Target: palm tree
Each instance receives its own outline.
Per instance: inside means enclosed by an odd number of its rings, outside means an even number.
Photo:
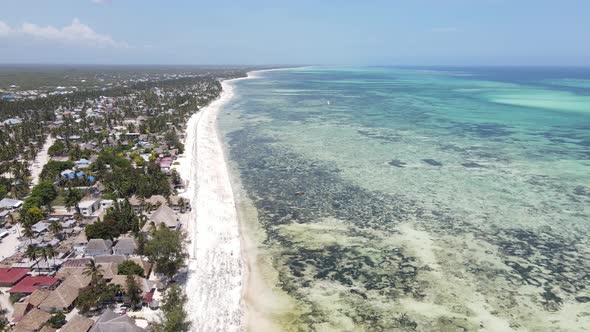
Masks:
[[[49,229],[56,237],[63,229],[62,225],[57,221],[53,221],[49,226]]]
[[[29,245],[28,245],[24,255],[27,258],[31,261],[35,261],[33,265],[31,266],[34,266],[37,262],[37,260],[39,252],[37,247],[31,244]]]
[[[100,278],[102,278],[103,274],[103,270],[102,266],[96,264],[94,260],[91,260],[86,266],[82,274],[85,276],[87,276],[91,277],[91,281],[92,285],[96,285],[98,282]]]
[[[52,202],[48,202],[50,203],[47,203],[45,207],[45,212],[47,216],[48,214],[48,216],[55,212],[55,210],[52,205]]]
[[[30,242],[31,245],[34,236],[34,233],[32,228],[32,224],[29,222],[23,222],[23,235],[28,238],[29,238]]]
[[[52,258],[53,260],[53,268],[57,270],[57,267],[55,262],[55,258],[58,254],[58,251],[53,247],[54,246],[50,244],[46,247],[45,248],[45,254],[46,254],[48,258]]]
[[[44,249],[46,248],[38,248],[38,257],[43,259],[46,264],[47,264],[48,259],[48,255],[46,250]]]

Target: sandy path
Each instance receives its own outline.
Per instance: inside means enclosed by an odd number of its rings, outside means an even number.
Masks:
[[[43,146],[41,152],[40,150],[30,167],[31,175],[32,178],[31,185],[34,186],[39,183],[39,177],[42,170],[45,164],[49,161],[50,157],[48,154],[48,149],[54,144],[55,140],[52,136],[48,135],[46,140]]]

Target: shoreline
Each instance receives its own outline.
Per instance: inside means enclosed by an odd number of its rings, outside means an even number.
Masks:
[[[187,122],[185,140],[185,152],[179,159],[176,168],[187,189],[180,195],[190,200],[191,210],[188,220],[188,241],[187,250],[189,255],[187,279],[185,286],[188,298],[187,309],[195,331],[243,331],[248,324],[246,297],[248,293],[251,264],[255,263],[248,260],[244,248],[250,241],[245,238],[243,232],[244,226],[238,206],[237,192],[233,186],[235,180],[239,181],[230,170],[229,160],[222,136],[218,129],[217,116],[223,106],[233,98],[233,83],[237,81],[258,78],[257,73],[282,69],[270,69],[248,72],[246,77],[221,81],[222,91],[219,98],[191,116]]]

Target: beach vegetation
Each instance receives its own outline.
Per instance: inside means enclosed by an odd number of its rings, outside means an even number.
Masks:
[[[108,209],[102,221],[99,218],[95,223],[87,225],[85,228],[85,232],[88,239],[98,239],[113,240],[121,235],[130,231],[137,233],[142,228],[141,221],[127,200],[120,203],[116,201],[112,208]]]
[[[59,329],[60,328],[64,325],[66,324],[66,318],[64,313],[60,311],[56,311],[48,321],[49,326],[55,329]]]
[[[50,181],[56,181],[59,177],[61,172],[70,169],[74,168],[75,164],[71,161],[59,161],[51,160],[46,164],[45,164],[40,174],[40,179]]]
[[[144,271],[142,267],[133,261],[127,260],[118,265],[118,269],[117,273],[120,275],[131,275],[144,276]]]
[[[48,150],[48,154],[51,156],[59,156],[64,155],[66,151],[66,147],[65,143],[59,140],[54,143],[54,144],[50,146]]]
[[[162,312],[159,316],[159,319],[150,322],[150,329],[154,332],[181,332],[190,331],[191,323],[187,313],[185,309],[187,300],[187,296],[178,285],[173,285],[166,291],[161,308]]]
[[[188,255],[184,246],[186,236],[185,232],[172,230],[168,228],[164,225],[160,225],[154,232],[150,240],[145,244],[144,253],[152,263],[155,263],[155,272],[160,273],[171,279],[175,276],[178,271],[184,266]]]
[[[143,300],[141,295],[142,291],[134,275],[127,275],[126,280],[125,298],[131,306],[132,308],[136,308],[141,306]]]

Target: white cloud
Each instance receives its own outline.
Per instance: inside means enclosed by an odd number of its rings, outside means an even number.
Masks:
[[[439,27],[431,29],[432,32],[437,33],[449,33],[458,32],[459,30],[455,27]]]
[[[90,26],[81,23],[76,17],[71,24],[60,28],[52,26],[41,26],[31,23],[23,23],[20,27],[12,28],[4,22],[0,21],[0,36],[14,36],[18,37],[25,36],[32,37],[36,39],[88,46],[95,47],[131,48],[126,42],[116,41],[110,36],[105,34],[101,34],[95,31]]]
[[[12,29],[9,25],[4,22],[0,20],[0,36],[4,36],[9,35],[12,33]]]

